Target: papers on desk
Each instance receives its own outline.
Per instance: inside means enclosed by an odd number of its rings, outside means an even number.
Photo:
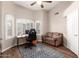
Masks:
[[[28,37],[28,34],[24,34],[26,35],[22,35],[16,36],[17,38]],[[37,36],[42,36],[39,34],[37,34]]]
[[[17,38],[24,37],[28,36],[28,34],[24,34],[26,35],[21,35],[17,36]]]

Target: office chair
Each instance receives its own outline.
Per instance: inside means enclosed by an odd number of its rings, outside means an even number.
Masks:
[[[28,38],[25,40],[29,42],[26,44],[26,48],[29,48],[27,47],[31,48],[34,44],[32,42],[37,39],[36,33],[35,29],[31,29],[28,33]]]

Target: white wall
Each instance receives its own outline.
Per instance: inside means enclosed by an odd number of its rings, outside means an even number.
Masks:
[[[43,11],[43,22],[42,20],[43,24],[42,22],[43,25],[42,30],[43,28],[43,33],[41,34],[44,34],[49,31],[49,23],[48,16],[48,12],[47,11]]]
[[[7,2],[2,2],[2,51],[7,48],[12,46],[10,45],[13,45],[13,38],[11,41],[10,39],[8,40],[5,39],[5,24],[4,26],[5,22],[5,15],[8,14],[14,15],[14,9],[15,9],[13,4],[12,4],[8,2],[6,3]]]
[[[1,19],[2,19],[1,14],[2,16],[1,8],[2,10],[1,5],[1,1],[0,3],[0,40],[2,36],[1,25],[2,20]]]
[[[77,2],[74,2],[65,10],[64,15],[65,16],[70,13],[79,8],[79,1],[75,1]]]
[[[2,16],[2,11],[1,10],[2,10],[1,6],[2,8],[1,3],[0,1],[0,51],[1,53],[2,48],[1,50],[1,46],[2,34],[2,17],[1,14]]]
[[[1,11],[2,11],[2,22],[1,23],[2,23],[2,42],[1,43],[2,43],[2,52],[14,46],[14,45],[16,45],[16,40],[15,37],[11,39],[8,39],[7,40],[5,39],[5,25],[4,25],[5,24],[5,16],[6,14],[10,14],[13,15],[15,18],[14,22],[15,22],[14,24],[14,27],[15,27],[14,30],[15,32],[14,33],[16,35],[16,21],[18,18],[30,19],[30,20],[41,20],[42,26],[41,26],[41,33],[43,33],[44,32],[45,33],[47,31],[46,25],[47,26],[47,22],[46,21],[48,20],[46,18],[47,16],[44,15],[47,15],[47,13],[43,11],[33,11],[28,9],[21,6],[17,5],[12,2],[2,2],[2,6],[1,7],[2,7],[2,10]],[[25,40],[20,40],[20,44],[22,44],[26,42]],[[46,21],[43,20],[45,19]],[[45,28],[46,30],[43,29]],[[44,24],[44,22],[46,23]],[[43,25],[44,24],[44,25]]]
[[[36,20],[39,20],[41,23],[41,35],[47,32],[48,30],[48,18],[47,20],[48,16],[48,12],[46,11],[41,11],[43,10],[39,11],[35,11],[34,13],[35,15],[34,19]]]
[[[14,38],[6,40],[5,37],[5,25],[4,27],[5,21],[5,16],[6,14],[10,14],[14,16],[15,18],[16,16],[15,20],[16,22],[16,18],[20,18],[31,19],[33,20],[32,11],[25,8],[23,8],[19,6],[14,4],[15,3],[9,2],[2,2],[2,51],[3,51],[10,47],[15,45],[16,41],[15,39],[14,41]],[[13,33],[16,34],[16,32]],[[15,26],[15,28],[14,31],[16,28]],[[22,44],[22,39],[21,42]],[[14,25],[16,25],[15,23]],[[23,42],[25,42],[24,40]]]
[[[78,9],[76,10],[72,12],[67,15],[67,36],[68,34],[67,40],[68,40],[67,44],[70,44],[66,46],[74,52],[74,53],[78,55]]]
[[[59,3],[58,5],[54,7],[54,9],[51,10],[51,11],[49,12],[49,20],[50,20],[49,25],[50,28],[49,29],[51,32],[60,32],[64,34],[64,45],[78,55],[78,53],[77,52],[78,52],[78,48],[73,48],[73,47],[78,47],[78,44],[77,43],[74,43],[76,41],[77,42],[77,40],[70,40],[68,39],[68,35],[67,34],[69,33],[67,32],[67,22],[68,20],[66,19],[66,16],[63,16],[63,15],[66,15],[74,11],[75,9],[79,8],[79,2],[72,3],[72,4],[68,2],[65,2],[65,3]],[[55,12],[59,12],[59,15],[54,15]],[[65,13],[63,14],[63,13]],[[69,43],[69,42],[71,42]],[[73,43],[71,44],[71,43]],[[70,4],[71,4],[71,5]],[[70,6],[69,6],[70,5]],[[72,17],[73,18],[73,17]],[[73,38],[72,38],[73,39]],[[77,51],[76,50],[77,50]]]
[[[79,2],[77,1],[77,2],[75,2],[70,5],[69,8],[66,9],[64,13],[64,16],[68,16],[68,19],[72,19],[72,20],[67,20],[69,22],[71,21],[71,23],[67,25],[69,25],[68,28],[69,30],[68,31],[67,34],[70,34],[70,35],[68,35],[67,41],[68,40],[68,43],[67,44],[69,44],[67,46],[69,49],[71,49],[74,53],[77,54],[79,58],[79,39],[78,36],[79,36],[79,33],[78,32],[79,30],[78,30],[78,23],[79,23]],[[70,25],[71,27],[69,27]],[[70,29],[69,28],[70,28]],[[73,31],[72,31],[73,30]]]
[[[64,45],[67,46],[67,33],[66,20],[64,16],[63,18],[63,13],[66,8],[72,3],[70,2],[60,2],[60,3],[56,5],[53,9],[49,11],[49,31],[52,32],[59,32],[64,34]],[[54,14],[57,12],[59,12],[59,14],[57,15]]]
[[[54,32],[60,32],[64,34],[64,45],[66,46],[70,44],[67,44],[68,40],[67,39],[67,29],[66,31],[67,27],[66,25],[67,25],[66,21],[67,21],[65,17],[62,16],[65,9],[69,6],[71,2],[64,2],[57,5],[55,5],[57,6],[53,8],[55,9],[52,9],[49,13],[45,11],[33,11],[26,8],[22,7],[18,5],[15,5],[15,4],[11,2],[6,2],[8,3],[4,2],[3,1],[2,6],[0,5],[2,8],[1,12],[2,10],[2,20],[1,25],[2,23],[2,30],[1,28],[2,34],[2,51],[4,51],[10,47],[15,45],[16,43],[16,39],[14,38],[6,40],[5,39],[5,32],[4,28],[5,30],[4,22],[4,18],[5,14],[11,14],[15,16],[15,20],[16,22],[16,18],[21,18],[35,20],[41,20],[41,24],[42,22],[41,27],[41,34],[43,34],[49,31]],[[54,15],[55,11],[56,13],[57,11],[61,14],[57,15]],[[20,43],[24,43],[25,41],[26,40],[22,41],[24,40],[20,40]],[[16,30],[16,26],[15,29],[13,30]],[[16,35],[16,32],[15,33]]]

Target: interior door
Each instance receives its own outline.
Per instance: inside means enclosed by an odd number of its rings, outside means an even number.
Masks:
[[[68,43],[68,48],[70,48],[74,53],[78,55],[78,10],[76,10],[72,12],[67,15],[67,30],[68,38],[68,42],[67,45]]]

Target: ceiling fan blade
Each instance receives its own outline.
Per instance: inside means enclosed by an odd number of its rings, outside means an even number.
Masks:
[[[48,3],[52,3],[52,1],[42,1]]]
[[[32,6],[37,3],[35,2],[34,2],[30,5]]]
[[[44,6],[45,5],[41,4],[41,8],[44,8]]]

